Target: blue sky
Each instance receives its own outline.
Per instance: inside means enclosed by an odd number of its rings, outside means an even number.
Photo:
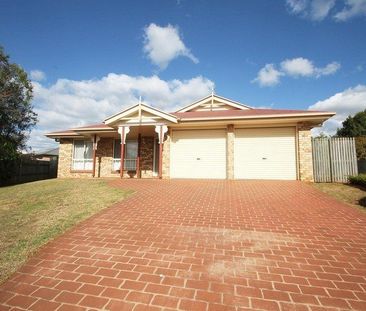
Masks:
[[[2,0],[0,6],[0,42],[13,61],[24,67],[33,76],[35,93],[34,104],[40,120],[39,125],[31,136],[30,144],[35,150],[49,146],[50,141],[42,136],[43,132],[75,126],[90,122],[97,122],[131,104],[141,95],[145,101],[168,111],[206,95],[214,84],[217,94],[254,106],[277,108],[335,110],[339,115],[322,130],[331,133],[347,115],[366,108],[366,0],[356,0],[210,1],[167,0],[163,1],[36,1]]]

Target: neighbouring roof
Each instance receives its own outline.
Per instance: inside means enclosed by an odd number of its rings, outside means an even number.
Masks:
[[[58,156],[59,154],[59,148],[55,148],[53,149],[47,150],[40,152],[39,152],[35,155],[40,156]]]

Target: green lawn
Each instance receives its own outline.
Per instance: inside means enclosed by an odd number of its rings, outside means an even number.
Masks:
[[[361,198],[366,196],[366,191],[359,187],[348,184],[336,183],[313,183],[312,185],[316,188],[324,192],[340,201],[344,202],[348,204],[361,209],[366,212],[366,208],[359,205],[358,202]]]
[[[41,246],[62,233],[72,226],[114,203],[123,199],[129,195],[131,191],[114,188],[108,185],[106,180],[68,179],[53,179],[0,188],[0,283],[21,266],[31,254]]]

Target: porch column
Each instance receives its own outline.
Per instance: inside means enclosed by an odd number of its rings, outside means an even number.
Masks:
[[[141,171],[140,167],[141,155],[141,144],[142,140],[141,137],[141,133],[139,133],[138,136],[138,146],[137,151],[136,168],[136,172],[137,178],[141,178]]]
[[[124,149],[126,140],[126,136],[129,132],[130,130],[128,126],[119,126],[118,131],[118,132],[120,135],[121,139],[121,143],[120,168],[120,177],[123,178],[124,162]]]
[[[98,141],[100,140],[100,136],[99,138],[96,134],[92,137],[93,147],[93,164],[92,173],[92,177],[95,177],[96,165],[96,154]]]
[[[158,176],[161,180],[162,176],[162,158],[163,150],[164,136],[168,129],[166,125],[158,125],[156,126],[155,127],[155,132],[158,133],[159,143],[159,157],[158,172]]]

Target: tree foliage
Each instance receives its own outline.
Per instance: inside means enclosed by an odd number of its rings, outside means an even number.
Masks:
[[[336,136],[343,137],[349,137],[366,136],[366,108],[365,110],[357,113],[352,117],[353,116],[348,116],[346,120],[342,122],[342,127],[337,130]]]
[[[9,61],[9,56],[5,54],[4,50],[0,46],[0,181],[11,173],[11,169],[18,157],[21,150],[25,148],[28,134],[37,121],[37,115],[34,111],[31,103],[32,97],[32,85],[25,71],[18,65]]]

